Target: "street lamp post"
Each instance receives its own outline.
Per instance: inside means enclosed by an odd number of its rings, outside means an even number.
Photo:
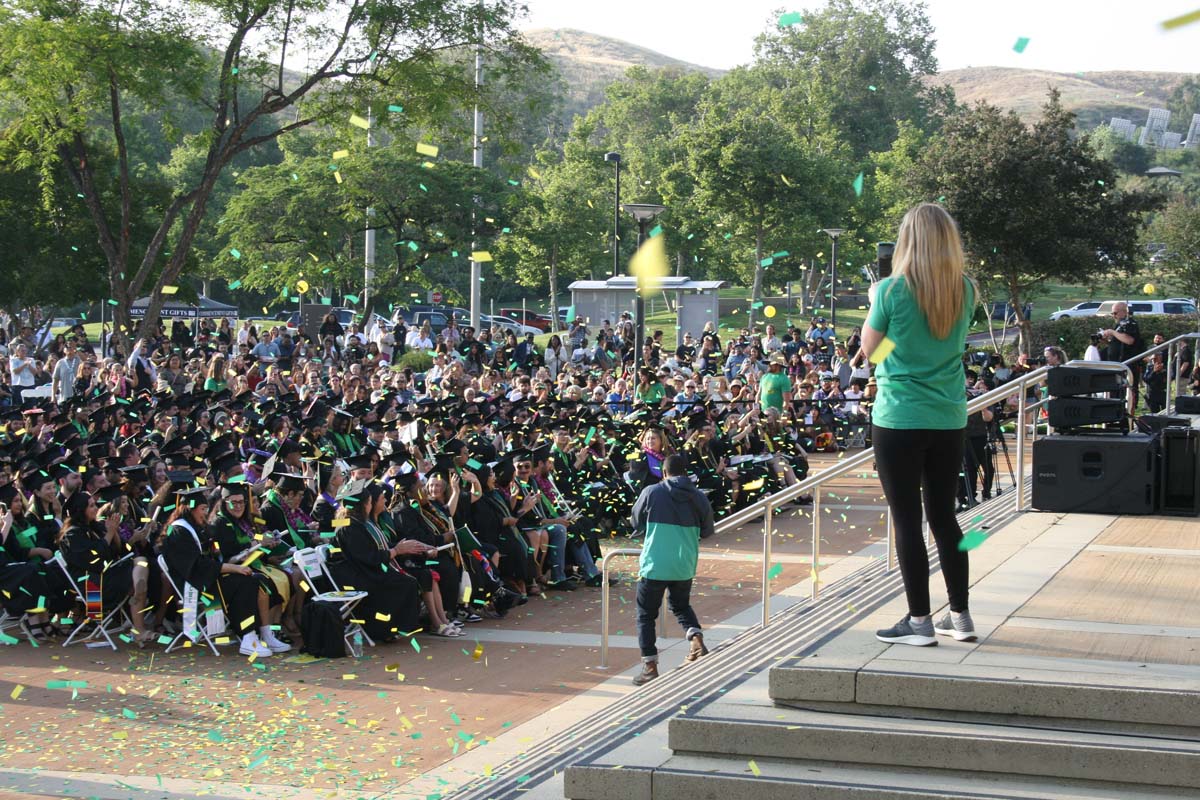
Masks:
[[[635,382],[641,365],[644,336],[644,299],[638,285],[635,290],[634,351],[633,375]],[[645,236],[645,229],[648,222],[665,210],[665,206],[654,204],[625,204],[620,207],[635,218],[638,225],[638,239],[637,244],[639,248]]]
[[[615,173],[614,212],[614,225],[612,241],[613,261],[613,268],[611,277],[617,277],[619,273],[619,223],[620,201],[620,173],[621,157],[619,153],[609,152],[604,155],[604,161],[614,163]]]
[[[836,330],[836,286],[837,264],[837,247],[838,239],[845,231],[845,229],[837,228],[827,228],[822,231],[832,238],[832,250],[830,264],[830,326]]]

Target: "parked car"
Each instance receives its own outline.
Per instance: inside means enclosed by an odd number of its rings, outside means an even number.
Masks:
[[[333,313],[339,324],[344,328],[356,321],[356,313],[354,309],[343,307],[331,307],[326,309],[326,313]],[[293,331],[298,328],[300,320],[300,311],[293,311],[288,313],[287,321],[286,325],[288,329]]]
[[[1127,301],[1130,311],[1134,314],[1148,315],[1163,314],[1197,314],[1197,306],[1190,300],[1176,298],[1168,300],[1147,300]],[[1097,316],[1111,316],[1113,307],[1118,301],[1106,301],[1101,304],[1096,313]]]
[[[520,338],[524,337],[526,334],[531,333],[536,336],[544,332],[543,330],[534,326],[522,324],[510,318],[498,315],[494,316],[480,314],[480,323],[482,328],[490,328],[497,327],[506,332],[511,330]]]
[[[1004,322],[1007,325],[1016,325],[1016,319],[1015,309],[1010,302],[992,302],[990,311],[991,319]],[[1023,307],[1023,314],[1025,319],[1031,319],[1033,312],[1033,303],[1026,303]]]
[[[544,332],[549,330],[551,326],[552,320],[549,316],[540,314],[531,310],[527,310],[519,308],[501,308],[499,311],[500,315],[524,324],[538,328],[539,332]]]
[[[1089,300],[1089,301],[1080,302],[1068,309],[1061,309],[1052,313],[1049,317],[1050,321],[1064,318],[1094,316],[1101,305],[1102,301]]]
[[[50,328],[52,332],[57,332],[61,329],[69,329],[80,323],[79,318],[69,317],[58,317],[51,320]]]
[[[392,319],[393,323],[398,323],[402,318],[407,326],[413,324],[415,314],[423,312],[438,312],[448,319],[451,315],[458,321],[459,325],[469,324],[470,312],[466,309],[451,306],[417,303],[402,307],[396,307],[393,312]]]

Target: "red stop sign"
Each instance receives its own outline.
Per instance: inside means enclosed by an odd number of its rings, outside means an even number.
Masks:
[[[439,291],[433,291],[431,295],[432,302],[437,303],[442,302],[443,298],[443,294]]]

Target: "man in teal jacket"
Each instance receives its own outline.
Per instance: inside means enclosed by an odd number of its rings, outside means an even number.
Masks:
[[[633,507],[632,522],[634,529],[646,533],[640,560],[640,579],[637,592],[638,634],[644,669],[632,682],[640,686],[658,677],[655,624],[665,591],[668,596],[668,606],[684,630],[691,645],[686,661],[691,662],[707,654],[699,622],[690,604],[690,588],[698,566],[699,540],[714,534],[714,513],[705,495],[697,489],[686,474],[686,463],[682,455],[668,456],[662,467],[663,481],[643,489]]]

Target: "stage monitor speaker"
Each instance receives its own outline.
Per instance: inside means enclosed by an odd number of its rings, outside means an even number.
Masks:
[[[1125,400],[1119,399],[1082,397],[1053,397],[1047,403],[1049,425],[1056,429],[1076,428],[1081,426],[1103,424],[1118,422],[1124,419],[1126,411]]]
[[[1175,409],[1175,413],[1186,414],[1200,414],[1200,396],[1194,395],[1181,395],[1176,398]]]
[[[1157,432],[1167,428],[1189,428],[1200,429],[1200,414],[1171,414],[1161,413],[1157,414],[1146,414],[1137,418],[1138,422],[1145,425],[1151,432]]]
[[[1146,434],[1094,434],[1085,436],[1055,435],[1037,440],[1033,446],[1033,475],[1032,506],[1038,510],[1067,513],[1078,512],[1120,514],[1150,514],[1156,510],[1158,453],[1156,439]]]
[[[1161,440],[1162,461],[1160,507],[1162,513],[1187,516],[1200,516],[1200,430],[1189,428],[1168,428],[1162,431]]]
[[[1052,367],[1047,374],[1047,382],[1048,394],[1053,397],[1059,397],[1107,393],[1123,390],[1127,384],[1127,374],[1120,371],[1068,365]]]

